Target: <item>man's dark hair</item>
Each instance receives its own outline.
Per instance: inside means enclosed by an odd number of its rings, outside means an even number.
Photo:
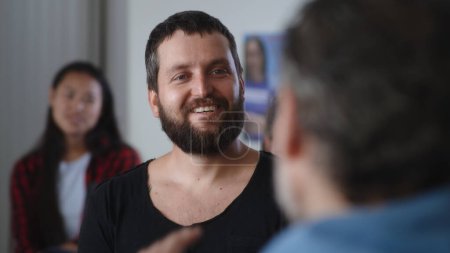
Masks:
[[[152,31],[147,42],[145,54],[145,60],[147,75],[147,81],[148,89],[151,90],[158,91],[157,78],[158,78],[159,64],[157,49],[164,40],[171,37],[176,31],[180,30],[189,35],[196,34],[202,35],[206,33],[209,34],[217,32],[223,35],[227,38],[238,75],[241,76],[243,70],[237,53],[237,49],[235,40],[233,36],[230,32],[218,19],[200,11],[183,11],[175,14],[169,17],[164,21],[156,26]]]
[[[316,0],[306,5],[286,33],[285,55],[286,63],[285,69],[288,80],[296,94],[299,124],[304,132],[319,139],[325,145],[329,155],[318,158],[328,163],[326,172],[352,203],[362,203],[375,200],[398,198],[450,183],[450,2],[445,0]]]

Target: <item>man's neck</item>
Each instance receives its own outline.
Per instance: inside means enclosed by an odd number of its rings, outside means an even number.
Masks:
[[[206,155],[186,153],[176,146],[174,146],[173,150],[165,157],[166,163],[172,170],[177,171],[176,176],[184,179],[201,180],[211,184],[223,177],[231,173],[233,173],[232,170],[244,167],[255,167],[259,157],[258,152],[245,145],[240,140],[235,140],[227,149],[220,153]]]
[[[250,181],[259,159],[259,153],[240,142],[236,141],[221,154],[200,156],[184,153],[176,147],[169,153],[151,162],[148,167],[150,192],[150,197],[155,207],[169,219],[178,224],[185,225],[190,225],[208,220],[222,213],[243,191]]]

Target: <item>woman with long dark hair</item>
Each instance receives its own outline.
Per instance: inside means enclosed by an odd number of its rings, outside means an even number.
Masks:
[[[90,63],[84,62],[73,62],[63,67],[56,75],[50,88],[48,112],[46,126],[42,137],[37,146],[15,164],[11,180],[12,224],[14,252],[42,252],[54,250],[61,252],[76,252],[77,247],[76,243],[83,213],[86,196],[93,187],[104,180],[131,168],[140,162],[140,158],[135,150],[122,141],[117,125],[114,112],[112,94],[108,83],[101,71]]]

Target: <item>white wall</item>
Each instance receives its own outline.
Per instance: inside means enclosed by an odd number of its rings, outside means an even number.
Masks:
[[[296,10],[302,0],[273,0],[269,1],[253,0],[209,0],[192,0],[188,1],[170,0],[159,1],[153,0],[131,0],[128,5],[128,31],[127,70],[128,74],[127,82],[129,86],[128,95],[128,121],[129,127],[127,133],[128,138],[141,152],[143,159],[146,159],[161,155],[170,149],[170,143],[160,128],[159,120],[153,117],[147,102],[146,81],[144,58],[145,47],[150,31],[159,23],[176,12],[186,10],[202,10],[220,19],[230,30],[234,35],[239,48],[240,55],[242,55],[242,46],[244,33],[255,32],[280,32]]]
[[[127,77],[127,46],[127,29],[128,31],[127,22],[127,1],[121,0],[101,0],[105,2],[106,7],[103,11],[105,18],[103,26],[104,41],[103,49],[104,55],[102,64],[105,70],[105,73],[113,89],[116,115],[121,133],[125,134],[127,132],[129,125],[127,114],[128,114],[128,104],[126,101],[128,92]]]

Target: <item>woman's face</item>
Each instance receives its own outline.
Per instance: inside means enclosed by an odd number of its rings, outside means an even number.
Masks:
[[[97,80],[85,73],[81,72],[68,72],[63,78],[57,87],[50,91],[50,105],[52,109],[52,116],[54,120],[66,137],[84,137],[88,131],[95,127],[100,116],[102,108],[102,92],[101,87]]]
[[[264,53],[261,48],[257,41],[253,40],[249,40],[246,46],[246,60],[247,70],[250,76],[251,77],[257,75],[263,74],[264,72]]]

